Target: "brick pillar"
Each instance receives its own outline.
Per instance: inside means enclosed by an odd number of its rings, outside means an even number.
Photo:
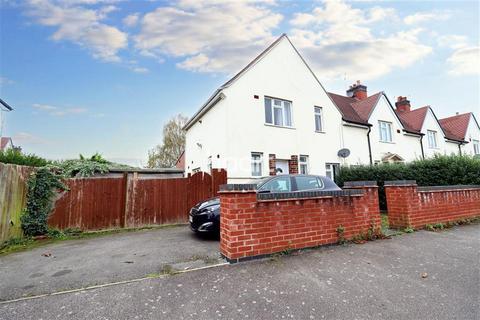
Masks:
[[[367,232],[370,227],[374,227],[376,233],[380,233],[381,229],[381,219],[379,202],[378,187],[376,181],[357,181],[353,182],[345,182],[343,190],[354,189],[360,189],[364,190],[364,196],[367,201],[362,200],[353,198],[354,204],[354,212],[357,218],[366,220],[366,221],[370,222],[370,226],[366,225],[366,229],[360,231]],[[355,232],[351,234],[346,234],[346,236],[354,236]]]
[[[276,175],[276,155],[274,154],[269,154],[269,175],[271,176]]]
[[[290,160],[289,161],[289,173],[292,174],[297,174],[299,173],[298,162],[298,156],[296,155],[292,155]]]
[[[385,181],[384,187],[385,189],[387,204],[387,209],[390,227],[395,228],[399,228],[416,227],[414,221],[412,221],[412,215],[419,210],[419,206],[417,192],[417,185],[415,180],[403,180],[399,181]]]
[[[228,261],[232,262],[244,257],[254,256],[251,236],[245,233],[245,229],[248,229],[245,224],[245,219],[251,219],[257,203],[257,194],[252,185],[223,185],[219,193],[221,210],[220,231],[220,252]]]

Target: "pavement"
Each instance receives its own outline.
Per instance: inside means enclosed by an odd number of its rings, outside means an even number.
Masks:
[[[36,248],[32,250],[0,256],[0,301],[102,284],[139,278],[160,273],[165,269],[182,270],[203,266],[224,261],[220,257],[218,240],[198,237],[185,225],[175,227],[127,232],[84,239],[64,241]]]
[[[480,225],[468,225],[437,232],[422,231],[358,245],[353,244],[325,247],[292,255],[217,267],[87,290],[82,290],[21,301],[0,303],[0,319],[10,320],[21,319],[463,319],[480,319],[480,269],[479,265]]]

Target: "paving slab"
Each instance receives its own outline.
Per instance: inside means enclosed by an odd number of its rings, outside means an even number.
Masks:
[[[480,225],[471,225],[454,228],[437,233],[422,231],[358,245],[331,246],[283,257],[224,266],[131,283],[23,301],[0,304],[0,319],[182,319],[408,319],[450,319],[475,320],[480,319],[480,269],[479,265]]]
[[[143,277],[159,273],[166,269],[186,269],[214,263],[220,260],[219,247],[219,242],[215,239],[199,237],[189,230],[188,226],[177,226],[168,228],[127,232],[85,239],[63,241],[40,247],[27,251],[0,256],[0,301],[27,296],[42,294]]]

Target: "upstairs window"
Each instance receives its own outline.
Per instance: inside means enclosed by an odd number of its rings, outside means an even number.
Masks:
[[[283,127],[292,127],[291,102],[284,100],[265,97],[265,123]]]
[[[437,147],[437,133],[436,131],[428,130],[427,131],[428,142],[429,148],[436,149]]]
[[[380,121],[379,120],[380,139],[381,142],[392,142],[392,125],[390,122]]]
[[[255,153],[251,153],[251,175],[255,177],[259,177],[262,176],[262,162],[263,154],[261,153],[253,152]]]
[[[323,132],[323,111],[322,107],[314,107],[315,126],[315,131],[319,132]]]
[[[475,155],[479,155],[480,153],[480,141],[478,140],[473,140],[473,144],[474,152]]]
[[[308,155],[300,155],[299,158],[299,168],[300,174],[308,174]]]

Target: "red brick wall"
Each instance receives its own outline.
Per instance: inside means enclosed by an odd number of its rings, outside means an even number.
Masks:
[[[274,154],[269,154],[269,176],[276,175],[276,155]]]
[[[288,163],[289,165],[289,174],[298,174],[298,156],[296,155],[292,155],[291,158]]]
[[[474,217],[480,216],[480,188],[464,186],[459,188],[454,186],[450,189],[438,188],[439,187],[427,188],[418,188],[414,181],[400,185],[386,181],[385,185],[389,222],[390,226],[396,228],[402,228],[411,227],[417,229],[425,227],[425,225],[430,224],[451,222]]]
[[[380,225],[380,217],[378,201],[378,191],[376,186],[363,187],[364,195],[336,196],[327,196],[311,198],[303,198],[279,200],[257,200],[257,195],[255,191],[220,191],[221,207],[221,232],[220,249],[222,254],[231,261],[280,252],[284,250],[304,248],[339,242],[338,226],[344,226],[344,237],[348,239],[361,234],[367,234],[370,228],[378,232]]]

